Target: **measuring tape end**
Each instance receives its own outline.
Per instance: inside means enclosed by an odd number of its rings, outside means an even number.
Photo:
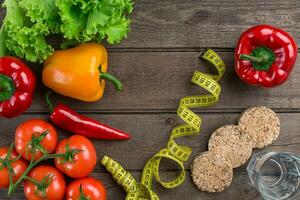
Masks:
[[[210,48],[206,48],[206,49],[203,50],[205,51],[202,51],[199,57],[199,58],[203,58],[203,57],[207,52],[208,50],[209,52]]]
[[[111,157],[105,155],[102,159],[101,162],[102,165],[106,166],[109,160],[113,158],[109,158]]]

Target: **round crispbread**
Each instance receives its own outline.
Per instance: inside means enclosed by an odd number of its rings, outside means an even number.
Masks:
[[[231,164],[233,168],[236,168],[242,165],[247,162],[247,161],[250,157],[252,152],[252,143],[248,135],[245,134],[239,126],[233,125],[227,125],[217,129],[212,135],[209,141],[208,147],[209,151],[215,151],[219,154],[227,158],[228,160]]]
[[[252,107],[254,108],[247,109],[242,115],[239,120],[239,125],[245,133],[249,135],[252,141],[253,147],[254,148],[261,148],[266,146],[272,143],[278,138],[280,131],[280,123],[279,118],[276,113],[272,110],[266,107]]]
[[[191,172],[192,178],[195,184],[201,191],[212,192],[222,192],[225,188],[229,186],[232,181],[233,175],[233,170],[230,164],[227,159],[220,155],[213,152],[206,151],[200,154],[193,162],[191,166]]]

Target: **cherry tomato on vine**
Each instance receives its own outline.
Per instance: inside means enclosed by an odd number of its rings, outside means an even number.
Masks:
[[[76,200],[80,199],[97,200],[106,200],[106,190],[104,186],[101,181],[94,178],[88,177],[84,178],[75,180],[68,185],[66,192],[66,200]]]
[[[81,178],[86,176],[92,172],[95,167],[97,160],[95,147],[90,140],[83,136],[78,135],[74,135],[69,138],[62,140],[58,145],[56,150],[56,154],[67,154],[63,157],[55,158],[55,164],[58,169],[63,173],[73,178]]]
[[[57,145],[57,133],[54,127],[50,124],[42,120],[38,119],[31,119],[21,124],[17,127],[15,135],[15,139],[16,151],[21,154],[23,158],[27,160],[31,160],[34,153],[34,160],[38,160],[43,154],[50,153],[54,152]]]
[[[21,158],[18,159],[18,155],[16,151],[11,147],[12,148],[5,147],[1,147],[0,150],[0,188],[6,188],[8,187],[10,183],[9,176],[9,169],[10,167],[11,171],[13,182],[16,182],[21,176],[26,169],[28,165],[27,165],[26,161]]]
[[[66,186],[66,182],[64,176],[55,168],[51,166],[45,165],[40,165],[31,170],[28,177],[29,177],[24,183],[24,191],[25,195],[28,200],[61,200],[64,198]]]

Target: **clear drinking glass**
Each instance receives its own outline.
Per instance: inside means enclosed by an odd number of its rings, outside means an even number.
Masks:
[[[261,194],[264,199],[269,200],[283,200],[287,199],[292,200],[300,200],[299,183],[300,185],[300,156],[292,153],[284,152],[278,152],[262,151],[253,155],[247,167],[247,171],[249,176],[252,183],[257,189]]]

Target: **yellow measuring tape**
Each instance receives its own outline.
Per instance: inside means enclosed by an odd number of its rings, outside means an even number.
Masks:
[[[101,162],[112,175],[119,185],[123,187],[127,193],[126,200],[159,200],[158,196],[152,189],[153,176],[164,188],[173,188],[178,186],[184,182],[185,178],[185,171],[183,162],[188,160],[192,152],[191,148],[184,145],[180,145],[175,142],[176,138],[188,136],[194,136],[199,134],[202,121],[200,117],[191,111],[190,108],[205,107],[211,106],[218,101],[221,90],[221,86],[217,83],[223,75],[225,71],[225,64],[218,54],[211,49],[207,49],[202,53],[200,57],[209,62],[217,69],[218,73],[219,74],[215,75],[195,71],[190,81],[206,90],[211,94],[195,96],[188,96],[181,99],[177,114],[186,124],[179,125],[172,130],[170,138],[167,144],[167,147],[161,150],[147,161],[142,174],[141,183],[138,183],[132,175],[128,172],[119,164],[111,158],[105,155]],[[174,180],[167,182],[162,181],[159,174],[159,166],[162,158],[169,159],[177,163],[181,170],[180,175]]]

